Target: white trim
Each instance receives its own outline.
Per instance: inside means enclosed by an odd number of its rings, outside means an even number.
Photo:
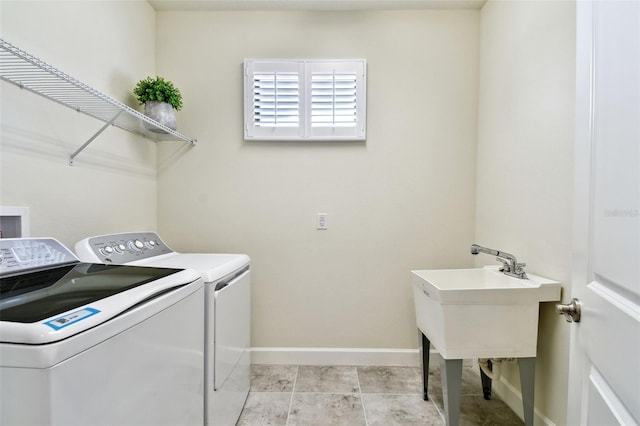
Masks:
[[[201,10],[224,11],[261,10],[300,10],[307,11],[311,10],[330,11],[377,10],[459,10],[463,9],[480,10],[487,0],[357,0],[147,0],[156,11],[186,11]]]
[[[284,365],[349,365],[406,366],[421,367],[421,351],[417,349],[387,349],[365,348],[308,348],[286,347],[253,347],[251,351],[251,364]],[[437,353],[431,351],[430,358],[430,366],[439,366]]]
[[[594,73],[595,48],[594,43],[595,28],[594,9],[595,5],[593,1],[581,1],[576,3],[576,105],[574,146],[573,219],[572,263],[571,294],[564,297],[564,304],[572,297],[581,298],[587,283],[591,281],[589,277],[589,260],[591,209],[592,188],[591,169],[593,143]],[[580,348],[579,328],[572,323],[570,329],[567,412],[566,417],[567,424],[580,424],[585,423],[587,406],[581,403],[588,400],[588,386],[584,385],[587,369],[585,353]]]
[[[500,378],[498,381],[492,381],[492,392],[500,398],[518,417],[524,421],[522,396],[521,392],[509,383]],[[550,419],[542,414],[538,409],[534,407],[534,425],[557,426]]]

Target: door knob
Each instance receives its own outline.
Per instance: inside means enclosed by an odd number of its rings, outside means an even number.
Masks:
[[[577,298],[573,298],[569,304],[556,304],[555,311],[559,314],[564,315],[567,322],[579,322],[581,315],[581,304]]]

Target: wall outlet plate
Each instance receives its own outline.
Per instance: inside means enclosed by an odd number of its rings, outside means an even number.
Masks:
[[[317,213],[317,230],[327,230],[327,213]]]

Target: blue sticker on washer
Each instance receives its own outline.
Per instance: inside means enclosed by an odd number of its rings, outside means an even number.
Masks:
[[[87,307],[80,310],[70,313],[58,318],[45,322],[44,324],[54,329],[54,330],[58,330],[99,313],[100,311],[93,308]]]

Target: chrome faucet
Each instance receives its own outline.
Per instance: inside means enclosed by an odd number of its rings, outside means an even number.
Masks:
[[[504,252],[483,247],[476,244],[471,244],[471,254],[476,255],[482,252],[491,255],[496,256],[499,261],[503,263],[503,272],[507,275],[523,279],[527,279],[526,273],[524,271],[525,263],[518,263],[516,258],[514,255]]]

